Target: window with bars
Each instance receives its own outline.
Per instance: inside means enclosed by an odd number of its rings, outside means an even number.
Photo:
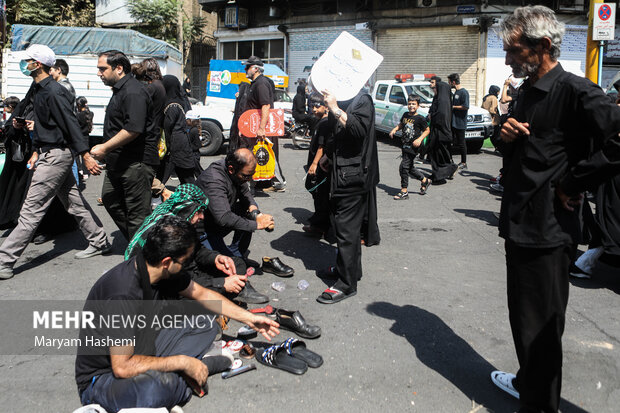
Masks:
[[[282,69],[284,69],[284,39],[265,39],[261,40],[236,41],[228,42],[222,42],[222,58],[225,60],[243,60],[248,58],[253,55],[261,58],[264,63],[269,63],[278,65]]]

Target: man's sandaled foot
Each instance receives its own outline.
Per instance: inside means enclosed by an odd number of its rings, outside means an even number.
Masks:
[[[320,303],[327,304],[331,304],[339,302],[345,299],[356,295],[356,291],[353,291],[347,294],[340,290],[336,289],[332,287],[333,288],[327,288],[316,300]]]
[[[409,198],[409,196],[408,191],[402,192],[404,191],[400,191],[400,192],[392,198],[395,200],[405,200]]]

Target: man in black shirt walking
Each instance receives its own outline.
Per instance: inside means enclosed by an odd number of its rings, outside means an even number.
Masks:
[[[564,26],[558,22],[553,11],[543,6],[520,7],[502,22],[500,29],[506,55],[506,64],[511,66],[515,77],[527,77],[520,90],[511,115],[502,127],[501,136],[506,145],[504,160],[505,179],[500,218],[500,236],[505,239],[509,317],[520,368],[516,375],[496,371],[492,373],[492,381],[502,389],[520,399],[521,412],[557,412],[560,398],[562,365],[562,339],[569,288],[568,280],[569,268],[579,234],[579,207],[585,190],[594,188],[604,180],[620,172],[620,108],[612,104],[598,86],[588,80],[565,72],[558,61]]]
[[[255,109],[261,110],[261,120],[257,134],[258,139],[266,139],[265,130],[269,117],[269,110],[274,107],[274,101],[275,87],[273,81],[264,75],[264,65],[261,59],[255,56],[251,56],[248,60],[244,62],[246,73],[246,77],[251,80],[251,84],[248,93],[244,111]],[[279,145],[277,135],[269,138],[273,143],[273,149],[275,157],[275,176],[272,182],[274,191],[284,191],[286,186],[286,182],[279,163]]]
[[[87,140],[83,137],[70,101],[69,92],[50,77],[49,71],[55,62],[55,54],[48,46],[33,44],[24,52],[20,67],[24,75],[32,77],[34,81],[27,95],[33,104],[34,121],[23,121],[13,118],[13,128],[21,129],[25,127],[33,133],[33,146],[35,150],[26,166],[34,171],[27,195],[22,207],[17,225],[0,248],[0,279],[7,279],[13,276],[13,266],[25,249],[55,196],[57,196],[67,211],[77,219],[80,229],[89,242],[89,248],[76,254],[75,258],[87,258],[110,251],[111,247],[101,223],[79,191],[71,171],[74,158],[72,151],[83,156],[85,165],[92,174],[100,174],[100,168],[95,160],[89,155]]]
[[[90,153],[97,159],[106,161],[106,174],[102,189],[102,200],[107,210],[127,240],[131,240],[143,221],[151,212],[151,186],[155,173],[154,167],[159,165],[157,128],[153,120],[152,102],[144,86],[131,75],[131,66],[127,57],[120,51],[112,50],[101,53],[97,64],[98,73],[104,84],[112,87],[113,95],[108,104],[105,117],[103,143],[92,148]]]

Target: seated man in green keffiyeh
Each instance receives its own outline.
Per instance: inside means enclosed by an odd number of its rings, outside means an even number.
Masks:
[[[197,241],[194,259],[184,267],[183,271],[188,271],[194,281],[206,288],[214,290],[236,301],[254,304],[268,303],[268,297],[259,293],[252,287],[247,279],[245,262],[240,258],[222,255],[205,247]],[[125,252],[125,260],[129,259],[139,251],[146,241],[147,235],[157,222],[165,216],[175,216],[185,220],[196,226],[202,223],[208,203],[207,197],[199,187],[193,184],[184,184],[179,186],[169,199],[156,207],[152,213],[145,220],[130,242]]]

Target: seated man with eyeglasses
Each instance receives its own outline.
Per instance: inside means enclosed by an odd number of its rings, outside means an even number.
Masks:
[[[247,252],[253,232],[257,230],[273,230],[274,226],[273,216],[261,213],[256,202],[251,194],[249,184],[254,174],[257,162],[253,153],[248,148],[239,148],[226,156],[226,158],[212,163],[198,178],[196,184],[206,193],[209,203],[203,226],[208,230],[202,240],[203,245],[224,255],[241,257],[247,260]],[[294,274],[294,270],[284,264],[277,258],[263,257],[262,267],[263,271],[270,272],[281,277],[289,277]],[[234,230],[232,243],[227,246],[224,237]],[[256,266],[250,262],[248,266]]]

